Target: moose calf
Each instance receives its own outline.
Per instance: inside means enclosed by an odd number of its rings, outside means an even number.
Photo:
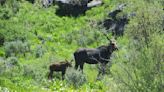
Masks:
[[[70,63],[74,60],[71,60],[71,62],[69,62],[66,60],[65,61],[53,64],[49,66],[49,72],[50,70],[48,77],[48,79],[52,79],[53,73],[54,71],[58,72],[62,72],[62,79],[63,81],[64,77],[66,70],[68,67],[72,67],[72,64]]]

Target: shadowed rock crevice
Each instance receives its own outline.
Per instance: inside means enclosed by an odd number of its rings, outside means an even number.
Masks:
[[[99,1],[95,0],[57,0],[54,2],[57,6],[58,5],[59,8],[57,9],[56,14],[59,16],[67,16],[78,17],[80,15],[85,15],[85,12],[90,9],[97,6],[102,4],[102,0],[97,0]]]
[[[78,17],[80,15],[85,15],[85,12],[90,9],[94,7],[98,6],[102,4],[102,0],[41,0],[41,3],[44,8],[47,8],[51,6],[52,5],[57,5],[58,7],[57,11],[56,9],[56,14],[59,16],[67,16]],[[34,4],[36,0],[25,0],[27,1],[33,4]]]
[[[57,0],[56,3],[59,7],[56,12],[57,15],[60,16],[69,16],[78,17],[80,15],[85,15],[85,12],[93,7],[97,6],[102,4],[102,1],[100,0],[97,1],[93,0]]]
[[[85,15],[85,13],[89,8],[88,9],[87,5],[79,5],[77,4],[73,5],[75,4],[63,3],[59,1],[58,3],[57,1],[57,4],[59,7],[56,12],[57,15],[60,16],[69,16],[78,17],[80,15]]]

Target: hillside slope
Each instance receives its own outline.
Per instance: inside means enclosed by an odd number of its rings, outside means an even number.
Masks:
[[[164,28],[164,4],[163,0],[103,0],[104,4],[100,6],[94,7],[86,11],[85,13],[75,17],[73,16],[61,16],[57,15],[58,5],[54,4],[46,8],[42,6],[40,0],[36,0],[34,4],[31,3],[25,0],[7,0],[4,5],[0,5],[0,91],[4,92],[8,91],[15,92],[49,92],[53,91],[62,92],[86,92],[117,92],[121,91],[140,92],[162,92],[164,84],[164,65],[163,61],[164,51],[164,36],[163,32]],[[95,48],[109,43],[103,33],[106,32],[109,39],[113,37],[110,29],[106,29],[100,24],[106,20],[113,20],[108,14],[118,8],[120,4],[126,4],[125,8],[122,9],[124,10],[115,17],[118,19],[126,15],[128,15],[129,20],[124,29],[124,35],[120,36],[115,36],[119,50],[113,53],[109,63],[106,68],[107,73],[105,76],[101,76],[101,80],[97,81],[96,80],[98,72],[98,65],[93,65],[85,64],[84,69],[84,74],[78,71],[73,70],[69,70],[66,75],[66,80],[62,81],[60,73],[54,73],[54,81],[49,81],[47,77],[49,72],[49,65],[55,62],[74,59],[73,54],[76,49],[84,47],[89,48]],[[70,74],[74,74],[79,79],[75,80],[73,75]],[[74,68],[74,62],[72,64]]]

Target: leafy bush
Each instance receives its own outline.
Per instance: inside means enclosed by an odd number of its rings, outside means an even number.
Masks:
[[[40,45],[36,47],[35,56],[37,58],[42,57],[44,55],[45,51],[45,48],[44,50],[43,46]]]
[[[0,85],[0,91],[3,92],[9,92],[9,89],[5,87],[1,87]]]
[[[66,72],[65,78],[67,83],[72,85],[77,88],[78,87],[85,83],[86,82],[86,78],[84,74],[83,75],[82,71],[75,70],[72,68],[68,68]]]
[[[15,57],[10,57],[6,59],[8,60],[7,61],[8,65],[13,66],[11,65],[15,66],[14,65],[16,66],[19,65],[19,62],[17,58]]]
[[[0,57],[0,75],[4,73],[2,72],[4,72],[6,68],[5,64],[5,60],[4,59]]]
[[[8,78],[20,76],[22,75],[22,69],[21,65],[19,61],[16,57],[10,57],[5,60],[4,58],[0,63],[0,67],[1,71],[0,70],[0,75],[6,76]]]
[[[8,9],[2,8],[0,8],[0,19],[8,19],[12,16],[12,12]]]
[[[35,71],[31,66],[25,65],[23,67],[24,71],[23,75],[26,76],[33,76],[31,77],[35,76],[34,70]]]
[[[0,58],[0,64],[1,72],[3,72],[7,70],[9,70],[15,67],[19,67],[20,65],[19,60],[15,57],[8,57],[10,58],[6,58],[8,59],[6,60],[2,58]]]
[[[33,60],[33,62],[28,64],[24,64],[22,68],[24,78],[25,77],[27,77],[32,79],[36,81],[35,82],[39,83],[39,84],[45,80],[49,79],[48,78],[48,73],[47,75],[48,72],[49,60],[47,60],[47,56],[46,58],[35,59],[35,63]],[[30,62],[29,60],[28,62]]]
[[[36,68],[34,65],[24,65],[23,68],[23,76],[29,77],[40,83],[43,79],[45,79],[46,74],[46,70],[40,67],[42,66],[38,65]]]
[[[8,42],[5,43],[5,51],[6,57],[15,56],[19,54],[23,54],[25,57],[25,53],[29,51],[30,51],[30,47],[28,43],[23,42],[19,40],[16,41]]]
[[[3,36],[0,32],[0,45],[1,47],[4,43],[4,39],[5,41],[4,34]]]
[[[97,45],[99,42],[99,40],[102,40],[102,35],[101,30],[100,32],[98,28],[87,28],[89,29],[85,28],[77,31],[75,31],[68,33],[67,34],[65,37],[66,42],[69,44],[74,43],[72,42],[77,42],[75,43],[79,46],[85,47],[96,43]]]
[[[163,31],[162,24],[162,16],[163,14],[161,9],[159,8],[160,4],[156,3],[149,3],[142,1],[137,1],[138,5],[134,6],[136,7],[131,7],[137,9],[137,16],[131,20],[126,30],[127,30],[126,37],[130,39],[129,40],[126,44],[126,46],[123,46],[117,54],[117,57],[112,59],[115,61],[115,65],[112,68],[112,74],[114,74],[115,81],[116,81],[119,86],[120,90],[122,90],[125,92],[129,91],[130,92],[162,92],[163,88],[163,73],[164,69],[161,67],[164,65],[162,55],[163,57],[163,47],[164,43],[162,39],[163,39],[164,35],[160,33]],[[124,48],[126,48],[126,51],[124,51]]]
[[[124,57],[120,55],[117,56],[120,56],[113,61],[117,61],[116,65],[112,69],[112,73],[114,76],[114,77],[118,83],[119,84],[121,84],[120,88],[126,92],[128,90],[131,92],[135,91],[138,92],[142,91],[146,91],[151,92],[149,91],[156,92],[162,92],[162,79],[163,75],[162,73],[164,70],[162,67],[163,65],[162,60],[163,62],[162,55],[162,49],[163,51],[162,44],[159,43],[161,42],[155,41],[155,42],[153,41],[151,45],[152,45],[151,47],[147,48],[147,46],[142,47],[140,50],[136,49],[136,47],[137,46],[133,45],[135,47],[129,48],[131,49],[126,53],[127,57]],[[126,64],[125,62],[121,62],[126,60]],[[162,40],[161,38],[160,40]],[[121,61],[119,60],[123,60]],[[135,49],[132,49],[133,48]]]

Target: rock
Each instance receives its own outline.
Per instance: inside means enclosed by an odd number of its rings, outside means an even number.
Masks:
[[[87,4],[87,7],[93,7],[98,6],[102,4],[102,0],[94,0],[90,2]]]

